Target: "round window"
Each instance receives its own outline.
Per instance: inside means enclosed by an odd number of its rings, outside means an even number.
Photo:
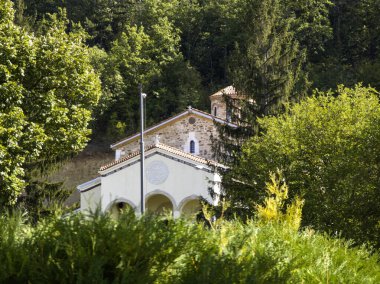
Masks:
[[[197,121],[196,120],[194,117],[190,117],[189,119],[189,123],[192,124],[193,124]]]

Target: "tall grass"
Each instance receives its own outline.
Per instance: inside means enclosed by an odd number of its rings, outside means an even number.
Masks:
[[[280,223],[252,221],[244,224],[238,221],[221,222],[218,226],[210,229],[202,225],[182,219],[174,220],[168,217],[157,217],[149,215],[138,218],[131,212],[125,212],[117,222],[104,215],[96,214],[90,218],[80,215],[47,219],[32,227],[24,222],[22,215],[0,217],[0,283],[170,283],[344,283],[380,283],[380,268],[378,254],[370,255],[364,248],[350,248],[350,243],[318,234],[309,229],[299,233],[291,227]]]

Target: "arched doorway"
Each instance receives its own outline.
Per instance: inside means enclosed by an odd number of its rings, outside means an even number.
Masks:
[[[181,209],[181,214],[185,216],[191,216],[195,215],[200,212],[200,211],[202,207],[199,199],[197,198],[193,199],[190,199],[186,201],[185,202],[182,206]]]
[[[128,210],[132,210],[133,208],[131,205],[124,201],[115,201],[110,207],[108,211],[111,217],[115,219],[119,218],[120,214],[122,214],[123,211]]]
[[[173,212],[173,205],[170,199],[166,196],[162,194],[157,194],[150,196],[147,198],[145,206],[147,211],[150,212],[158,214],[163,214],[169,212]]]

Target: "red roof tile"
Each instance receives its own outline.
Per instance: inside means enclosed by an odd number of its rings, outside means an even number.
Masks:
[[[236,95],[236,91],[234,87],[231,85],[232,86],[228,86],[218,91],[212,95],[211,94],[210,98],[213,97],[222,96],[223,94],[228,95]]]
[[[192,160],[199,163],[212,166],[221,168],[225,168],[225,166],[221,164],[214,161],[205,159],[201,157],[190,154],[176,148],[160,143],[156,143],[145,148],[145,152],[154,149],[161,149],[173,154]],[[137,152],[132,153],[127,156],[103,166],[100,168],[100,172],[110,168],[114,166],[122,163],[137,156],[142,152],[138,151],[135,151]]]

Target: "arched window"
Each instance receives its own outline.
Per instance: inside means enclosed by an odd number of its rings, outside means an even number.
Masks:
[[[217,116],[217,107],[215,105],[214,110],[214,116]]]
[[[190,143],[190,153],[193,153],[191,154],[195,153],[195,144],[194,140],[191,140]]]

